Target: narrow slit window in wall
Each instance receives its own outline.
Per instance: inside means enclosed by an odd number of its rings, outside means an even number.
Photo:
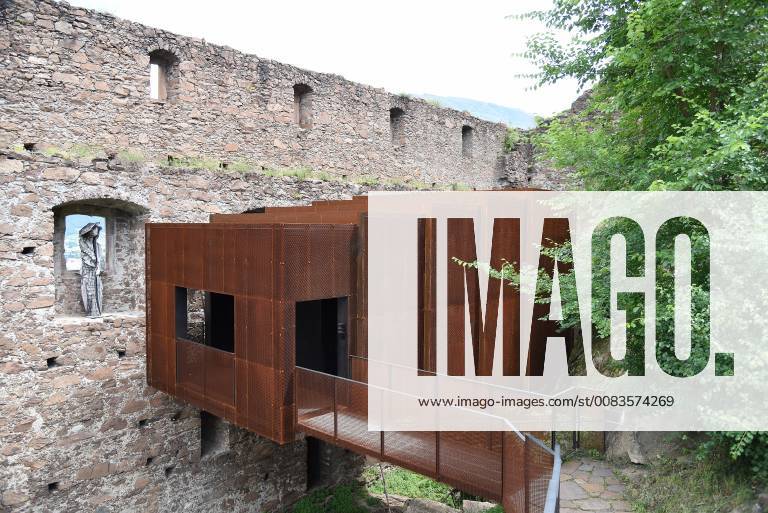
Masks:
[[[165,50],[155,50],[149,54],[150,60],[149,64],[150,84],[150,98],[156,100],[167,100],[171,86],[171,76],[175,74],[177,59],[173,53]]]
[[[390,109],[390,124],[391,140],[394,145],[399,146],[403,145],[405,143],[404,130],[404,111],[400,108],[396,107]]]
[[[311,87],[305,84],[296,84],[294,87],[294,119],[300,128],[308,129],[312,127],[313,122],[312,105],[313,91]]]
[[[468,158],[472,158],[473,134],[473,128],[465,124],[462,128],[462,156]]]

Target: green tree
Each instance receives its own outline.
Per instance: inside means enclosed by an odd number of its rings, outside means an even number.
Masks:
[[[541,20],[551,29],[568,29],[574,37],[563,45],[549,32],[530,38],[526,54],[542,70],[535,78],[540,86],[568,77],[576,78],[584,86],[593,86],[585,109],[574,116],[556,118],[534,141],[550,164],[571,171],[588,190],[765,190],[768,177],[768,3],[764,0],[555,0],[552,9],[530,13],[524,17]],[[732,458],[746,463],[757,479],[768,480],[768,436],[764,433],[711,433],[710,442],[702,448],[711,451],[725,448]],[[673,264],[669,250],[657,254],[657,275],[664,276]],[[708,285],[704,276],[697,277],[702,285],[692,291],[694,304],[707,301]],[[662,333],[672,328],[673,312],[658,312]],[[605,335],[606,319],[596,318],[597,333]],[[692,237],[693,248],[703,247],[705,234]],[[634,361],[621,362],[630,371]],[[642,322],[627,329],[642,330]],[[592,309],[598,312],[606,306],[597,304]],[[627,310],[642,306],[629,303]]]
[[[565,77],[574,77],[584,84],[595,83],[587,109],[575,118],[556,119],[538,141],[556,166],[572,168],[590,190],[695,189],[732,189],[753,187],[762,182],[754,175],[765,174],[765,149],[766,65],[768,61],[768,2],[756,0],[555,0],[554,9],[527,14],[542,21],[552,29],[569,29],[575,35],[569,44],[561,45],[551,33],[538,34],[529,40],[526,55],[542,69],[537,78],[539,84],[551,83]],[[697,157],[696,162],[682,162],[676,157],[691,149]],[[749,161],[749,173],[739,166]],[[701,169],[709,170],[701,177]]]

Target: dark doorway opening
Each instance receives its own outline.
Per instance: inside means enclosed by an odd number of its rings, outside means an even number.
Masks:
[[[176,337],[210,346],[223,351],[234,352],[234,296],[206,291],[176,287],[175,323],[176,331]]]
[[[328,451],[324,451],[322,441],[312,437],[306,437],[307,447],[307,488],[312,489],[324,485],[327,478],[325,471],[330,463],[323,457],[328,455]]]
[[[296,302],[296,364],[301,367],[342,377],[348,377],[348,347],[347,334],[348,312],[348,297],[342,297]]]

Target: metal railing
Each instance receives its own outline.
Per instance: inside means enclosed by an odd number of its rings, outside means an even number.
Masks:
[[[559,509],[559,471],[560,467],[559,446],[553,451],[533,436],[514,431],[470,432],[446,432],[420,431],[400,432],[368,431],[368,384],[304,368],[297,366],[295,377],[296,418],[299,429],[309,435],[366,455],[401,466],[463,490],[501,503],[507,513],[556,513]]]

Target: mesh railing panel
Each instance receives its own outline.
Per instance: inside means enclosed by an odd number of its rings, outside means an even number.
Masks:
[[[437,477],[437,433],[433,432],[384,432],[383,459],[431,477]]]
[[[528,485],[528,497],[529,511],[532,513],[540,513],[544,512],[547,498],[549,483],[554,465],[554,457],[547,447],[542,445],[538,440],[528,436],[525,462],[526,468],[526,478]]]
[[[336,381],[337,421],[338,430],[336,435],[340,440],[365,450],[369,453],[380,454],[381,448],[381,433],[368,431],[367,413],[368,409],[368,392],[366,384],[339,379]]]
[[[297,368],[295,373],[297,420],[298,424],[309,428],[331,438],[335,437],[334,424],[334,396],[335,382],[334,377],[300,368]]]
[[[525,454],[525,449],[526,441],[516,433],[505,433],[503,440],[503,488],[504,494],[502,503],[506,513],[527,513],[525,506],[526,502]]]
[[[479,432],[440,432],[439,475],[458,487],[467,492],[498,500],[502,497],[502,464],[501,455],[493,451],[488,443],[487,433]]]

